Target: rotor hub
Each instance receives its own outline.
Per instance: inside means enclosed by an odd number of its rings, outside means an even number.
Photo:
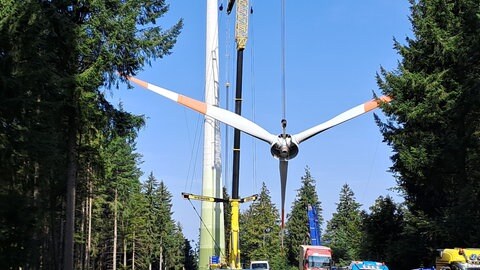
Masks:
[[[280,134],[276,143],[274,143],[271,147],[271,154],[276,158],[282,160],[289,160],[295,158],[298,153],[298,147],[297,143],[295,143],[290,134]]]

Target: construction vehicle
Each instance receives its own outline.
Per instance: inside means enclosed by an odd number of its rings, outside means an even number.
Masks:
[[[311,243],[309,244],[316,246],[320,246],[321,244],[321,240],[320,229],[318,219],[316,212],[315,207],[313,207],[309,204],[307,207],[307,212],[309,223],[309,234]]]
[[[241,269],[240,264],[240,252],[238,248],[238,239],[239,224],[238,220],[239,210],[239,204],[242,203],[254,201],[258,198],[257,194],[248,197],[237,199],[228,199],[211,197],[209,196],[197,195],[183,192],[182,195],[184,198],[189,200],[191,199],[203,201],[208,201],[214,203],[230,203],[232,210],[231,229],[230,227],[231,235],[230,243],[231,241],[230,249],[231,249],[229,258],[227,258],[227,263],[225,259],[220,258],[217,256],[212,256],[210,259],[209,268],[212,269],[222,268],[230,265],[230,269]],[[236,243],[237,245],[232,245]]]
[[[240,269],[240,265],[239,234],[239,206],[237,201],[239,200],[239,178],[240,156],[240,129],[234,128],[233,166],[232,183],[231,224],[229,252],[228,265],[233,269]],[[237,46],[237,59],[236,84],[235,107],[235,113],[241,115],[242,90],[243,76],[243,54],[248,38],[248,20],[249,0],[228,0],[227,14],[230,14],[233,8],[233,6],[237,1],[236,8],[235,39]]]
[[[454,248],[450,249],[440,249],[438,255],[436,259],[436,270],[480,270],[480,248]]]
[[[322,269],[331,269],[333,265],[332,252],[330,248],[321,245],[321,240],[319,224],[317,214],[314,206],[308,204],[307,207],[308,224],[309,228],[310,245],[300,245],[299,264],[299,270]]]
[[[387,270],[389,269],[385,263],[383,263],[372,261],[352,261],[348,267],[348,270]]]
[[[328,270],[332,269],[333,264],[332,255],[332,250],[328,247],[322,246],[304,245],[300,245],[299,262],[299,270],[310,270],[314,269],[319,270]]]

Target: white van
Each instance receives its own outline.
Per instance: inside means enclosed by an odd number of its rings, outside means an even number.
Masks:
[[[268,261],[251,261],[250,265],[250,269],[261,269],[270,270],[270,269]]]

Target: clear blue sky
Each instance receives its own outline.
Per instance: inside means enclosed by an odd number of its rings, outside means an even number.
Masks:
[[[396,68],[399,57],[393,49],[393,37],[402,42],[411,34],[408,0],[348,1],[286,1],[286,117],[288,121],[287,132],[294,134],[323,122],[344,111],[371,99],[373,90],[380,95],[374,76],[382,66],[389,70]],[[316,181],[316,189],[323,208],[323,218],[328,221],[335,211],[342,185],[346,183],[353,189],[357,201],[363,205],[361,209],[368,209],[379,195],[391,195],[398,203],[402,199],[388,189],[395,186],[395,180],[389,172],[391,150],[384,142],[370,112],[318,135],[301,144],[298,156],[289,162],[289,179],[287,188],[286,211],[290,210],[307,165]],[[182,224],[186,237],[196,241],[200,222],[191,204],[181,197],[181,192],[201,194],[203,127],[203,117],[162,97],[138,87],[128,90],[123,84],[119,91],[114,91],[110,101],[117,103],[122,102],[126,111],[147,116],[147,124],[138,137],[137,151],[143,155],[143,181],[152,171],[156,178],[165,182],[173,196],[174,218]],[[245,52],[242,115],[275,134],[281,132],[282,107],[281,90],[281,1],[251,1],[254,12],[250,18],[249,40]],[[204,101],[205,43],[205,17],[206,1],[169,0],[170,12],[157,23],[167,28],[180,18],[184,18],[184,27],[172,54],[158,60],[136,76],[141,79],[194,98]],[[259,193],[262,181],[266,183],[274,203],[280,208],[280,184],[277,160],[271,157],[268,144],[242,134],[241,148],[240,197]],[[226,79],[233,85],[229,91],[230,100],[234,98],[235,72],[234,13],[227,16],[225,10],[219,14],[220,96],[222,107],[226,107]],[[229,144],[222,143],[224,158],[224,183],[231,193],[232,142],[234,138],[229,128]],[[192,202],[196,209],[201,210],[200,202]],[[229,101],[229,108],[233,111],[233,102]],[[228,1],[218,1],[226,7]],[[225,138],[225,125],[221,130]]]

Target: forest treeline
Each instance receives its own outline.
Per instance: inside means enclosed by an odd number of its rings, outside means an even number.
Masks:
[[[166,185],[152,174],[142,183],[139,165],[142,156],[135,149],[136,138],[145,121],[144,116],[134,115],[105,99],[105,91],[115,91],[115,86],[125,82],[123,75],[135,74],[151,62],[170,54],[182,28],[182,20],[163,29],[161,17],[169,10],[165,1],[117,0],[106,1],[2,0],[0,6],[0,258],[2,269],[168,269],[196,269],[195,249],[183,235],[181,223],[172,219],[171,195]],[[432,265],[436,249],[448,247],[478,247],[480,240],[480,56],[480,2],[476,0],[409,0],[411,8],[412,37],[392,42],[400,57],[397,68],[391,71],[380,69],[376,78],[380,91],[394,99],[381,107],[386,118],[375,117],[386,144],[392,147],[392,172],[397,182],[395,188],[405,201],[399,204],[381,195],[366,212],[355,200],[353,191],[346,185],[340,190],[336,213],[326,223],[322,241],[332,247],[336,264],[341,265],[353,259],[384,260],[393,270]],[[259,199],[240,215],[243,260],[268,258],[274,269],[293,269],[297,267],[298,245],[308,242],[306,205],[315,205],[322,221],[320,200],[315,191],[315,181],[307,168],[282,234],[278,225],[278,210],[271,202],[267,187],[263,185]]]

